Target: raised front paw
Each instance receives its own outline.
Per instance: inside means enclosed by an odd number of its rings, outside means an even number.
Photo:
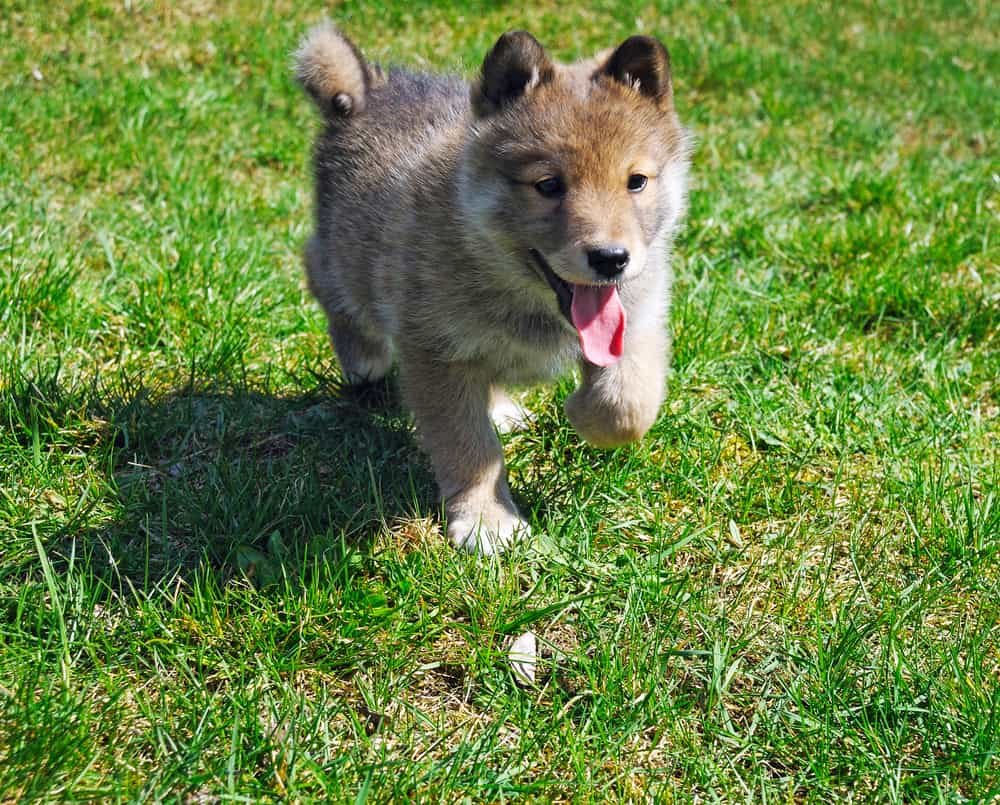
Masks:
[[[529,538],[531,533],[529,524],[521,517],[513,503],[488,502],[477,505],[472,501],[449,501],[446,507],[448,537],[456,547],[484,556],[500,553],[515,541]]]
[[[578,389],[565,400],[565,411],[575,430],[588,443],[599,448],[612,448],[639,440],[652,425],[658,412],[659,398],[648,400],[642,397],[651,395],[637,395],[637,400],[628,399],[625,394],[612,395],[604,390],[585,386]]]

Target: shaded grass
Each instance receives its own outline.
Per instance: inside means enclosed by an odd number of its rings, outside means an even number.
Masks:
[[[0,161],[0,799],[333,799],[737,800],[988,801],[998,789],[998,317],[996,13],[982,3],[589,5],[585,8],[459,3],[339,4],[333,14],[373,56],[469,72],[502,29],[526,26],[564,58],[588,54],[640,29],[661,35],[672,50],[679,110],[698,138],[689,224],[678,246],[674,373],[664,415],[641,445],[608,453],[581,445],[559,409],[572,383],[528,393],[538,425],[506,442],[512,482],[539,542],[491,565],[454,553],[441,536],[434,486],[391,385],[361,398],[343,392],[318,310],[305,292],[297,255],[309,226],[308,146],[315,121],[288,78],[288,51],[320,10],[273,4],[10,4],[4,10]],[[504,640],[531,627],[542,641],[538,688],[518,689],[503,658]]]

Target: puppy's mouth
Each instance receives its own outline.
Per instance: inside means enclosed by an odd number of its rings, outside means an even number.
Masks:
[[[532,248],[530,253],[542,275],[556,295],[560,310],[565,318],[572,324],[572,316],[571,309],[573,297],[572,286],[554,273],[548,263],[539,251]]]
[[[598,366],[606,367],[615,363],[622,357],[626,322],[626,313],[618,294],[617,286],[613,284],[589,284],[569,283],[557,275],[540,252],[532,248],[530,252],[543,277],[556,295],[561,312],[577,331],[584,356],[587,361]]]

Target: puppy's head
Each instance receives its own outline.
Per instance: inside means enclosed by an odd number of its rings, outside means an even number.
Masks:
[[[584,358],[602,367],[618,361],[624,350],[626,312],[617,291],[647,270],[666,270],[649,256],[656,255],[683,213],[688,153],[687,137],[674,112],[669,53],[655,38],[638,36],[629,38],[613,51],[571,66],[553,63],[537,40],[524,31],[504,34],[486,57],[471,96],[473,116],[460,180],[459,201],[475,232],[522,267],[503,280],[521,290],[550,297],[543,304],[556,304],[579,335]]]
[[[502,36],[486,57],[472,92],[473,123],[467,145],[461,195],[463,208],[479,229],[572,285],[622,284],[647,269],[648,248],[670,231],[683,213],[688,142],[674,112],[669,53],[655,38],[638,36],[629,38],[617,48],[594,59],[572,65],[554,64],[538,41],[526,32],[510,32]]]

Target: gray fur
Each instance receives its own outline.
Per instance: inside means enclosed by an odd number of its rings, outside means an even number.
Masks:
[[[392,69],[387,75],[363,62],[355,46],[326,26],[320,39],[312,33],[300,51],[299,76],[322,75],[322,96],[332,98],[343,89],[352,99],[350,114],[330,114],[319,100],[327,122],[315,145],[316,231],[305,252],[309,285],[328,315],[331,338],[348,379],[377,380],[398,360],[402,389],[444,497],[453,542],[487,554],[528,531],[507,490],[501,447],[490,420],[490,410],[509,410],[502,386],[541,381],[580,361],[585,383],[567,402],[567,413],[583,437],[604,447],[639,438],[655,419],[662,397],[669,345],[665,326],[669,299],[668,242],[683,213],[688,143],[673,111],[670,92],[651,97],[600,72],[600,61],[554,66],[534,39],[523,32],[501,38],[472,89],[460,79]],[[637,258],[620,283],[620,297],[629,318],[621,362],[603,369],[582,361],[577,333],[560,311],[556,297],[529,256],[530,248],[542,250],[557,275],[570,283],[595,283],[581,251],[612,237],[630,246]],[[547,154],[573,177],[573,191],[557,209],[512,173],[535,170],[538,154]],[[631,158],[664,177],[641,199],[619,191],[618,165]],[[669,61],[659,43],[648,58],[667,62],[637,66],[669,82]],[[337,75],[373,77],[362,90],[357,81],[341,89]],[[495,71],[517,70],[510,82]]]

